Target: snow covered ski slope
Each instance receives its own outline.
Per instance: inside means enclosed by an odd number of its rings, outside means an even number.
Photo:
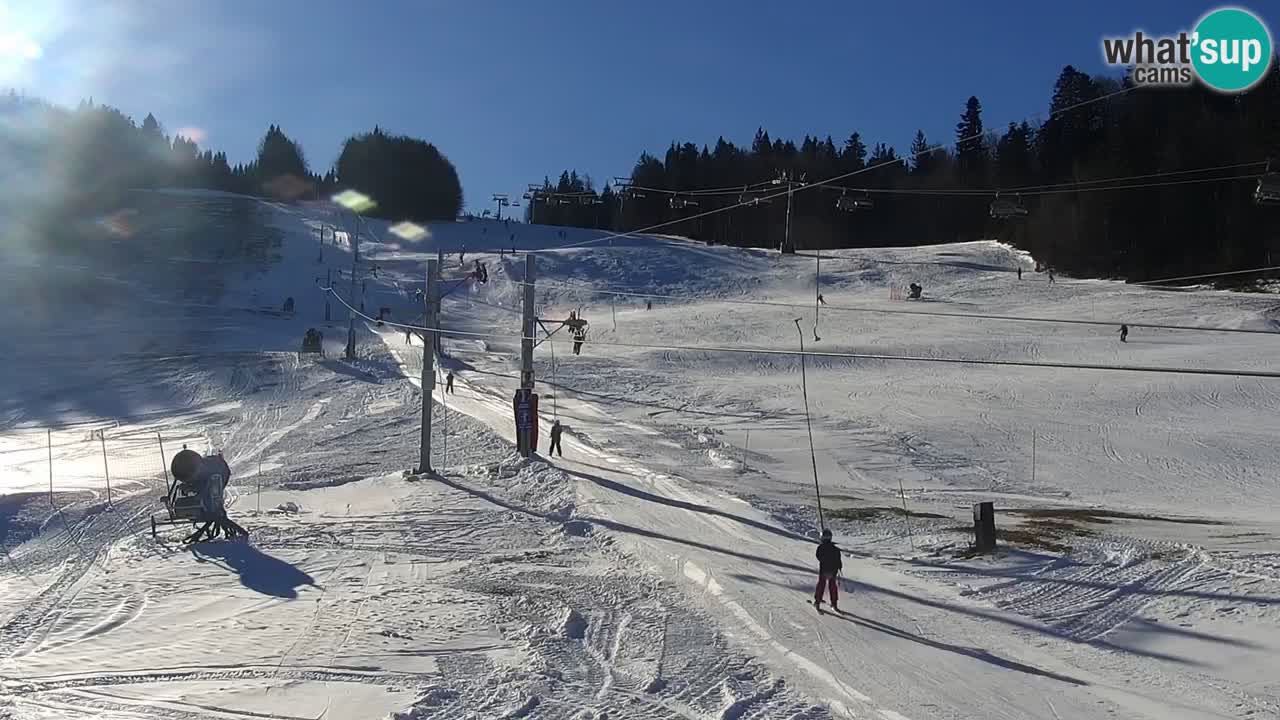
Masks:
[[[1280,688],[1271,669],[1280,645],[1280,585],[1275,438],[1280,379],[874,359],[854,355],[1135,367],[1274,371],[1274,335],[1219,330],[1274,330],[1278,304],[1265,295],[1156,290],[1031,273],[1032,260],[995,243],[823,253],[818,317],[814,312],[816,257],[703,246],[668,237],[597,239],[598,233],[483,221],[432,225],[430,238],[408,244],[370,221],[355,302],[413,323],[425,259],[446,250],[443,326],[465,333],[446,340],[441,365],[457,375],[455,394],[436,393],[436,477],[405,476],[416,460],[421,344],[394,326],[358,321],[359,359],[340,361],[346,310],[332,301],[327,324],[319,283],[352,264],[345,233],[320,248],[317,227],[342,221],[330,209],[185,195],[198,217],[234,218],[263,239],[225,252],[216,292],[180,280],[199,253],[153,253],[145,267],[44,262],[80,286],[88,273],[113,289],[91,328],[71,323],[78,301],[53,293],[47,317],[5,316],[40,351],[15,361],[0,427],[7,561],[0,568],[0,707],[18,717],[257,717],[888,718],[1223,718],[1280,716]],[[158,469],[135,471],[111,505],[76,434],[104,426],[129,462],[148,463],[147,432],[227,451],[238,496],[231,507],[253,542],[178,548],[141,532],[155,501]],[[539,317],[556,319],[578,310],[591,324],[581,356],[561,333],[536,350],[544,434],[553,418],[567,425],[563,457],[523,462],[510,453],[523,250],[537,250]],[[797,357],[797,316],[809,351],[806,372],[822,507],[846,555],[840,615],[813,612],[817,512]],[[966,555],[972,502],[995,500],[1003,543],[994,557]],[[47,427],[69,440],[55,449],[59,512],[40,494]],[[299,358],[293,352],[308,326],[325,331],[327,359]],[[923,284],[922,301],[890,301],[890,287]],[[464,281],[476,258],[489,265],[488,284]],[[85,347],[105,347],[104,362],[82,371]],[[285,296],[296,298],[293,317],[277,312]],[[154,227],[121,246],[147,245]]]

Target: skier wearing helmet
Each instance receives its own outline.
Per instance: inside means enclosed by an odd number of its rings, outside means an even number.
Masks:
[[[829,596],[830,604],[834,611],[839,612],[838,603],[838,593],[836,577],[842,568],[842,562],[840,550],[832,540],[832,532],[824,527],[821,534],[821,541],[816,550],[816,555],[819,565],[819,576],[814,599],[815,608],[821,606],[825,587]]]

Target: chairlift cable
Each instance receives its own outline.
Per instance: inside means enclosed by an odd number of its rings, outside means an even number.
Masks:
[[[1207,326],[1194,326],[1136,322],[1129,320],[1090,320],[1074,318],[1057,318],[902,309],[861,306],[847,306],[827,304],[822,307],[829,311],[856,312],[968,319],[1096,326],[1116,326],[1123,324],[1140,328],[1168,330],[1273,335],[1280,335],[1280,330],[1238,328]],[[621,289],[611,290],[565,283],[541,282],[537,286],[605,295],[615,295],[654,299],[682,300],[720,303],[724,304],[802,309],[810,307],[806,304],[759,300],[743,300],[691,295],[647,293]],[[1173,278],[1166,281],[1191,278]],[[1255,271],[1237,271],[1242,273]],[[1276,269],[1280,267],[1257,270]]]
[[[672,350],[690,352],[788,356],[797,355],[838,359],[1009,367],[1020,367],[1054,369],[1074,369],[1186,375],[1242,377],[1280,379],[1280,371],[1207,368],[1183,368],[1164,366],[1118,365],[1020,360],[1003,360],[949,357],[933,357],[872,353],[862,353],[827,351],[802,351],[760,347],[667,345],[649,343],[592,341],[591,345],[597,346],[652,350]],[[525,339],[521,334],[482,333],[456,330],[439,327],[431,328],[395,323],[386,323],[398,327],[438,333],[444,336],[517,340]],[[333,289],[327,290],[355,315],[367,321],[376,320],[349,305]]]
[[[583,246],[614,238],[631,237],[751,205],[751,202],[739,202],[692,215],[663,222],[635,230],[610,234],[556,247],[529,251],[536,253],[546,253]],[[777,199],[810,189],[824,187],[847,178],[895,165],[899,165],[910,159],[942,149],[947,145],[939,144],[921,151],[824,179],[802,184],[795,188],[789,188],[757,199],[761,201]],[[1101,102],[1136,90],[1139,86],[1134,85],[1071,105],[1048,113],[1049,118],[1060,115],[1094,103]],[[975,133],[967,137],[956,139],[957,144],[984,137],[986,133]]]

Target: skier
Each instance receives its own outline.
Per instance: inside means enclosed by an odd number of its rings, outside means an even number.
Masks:
[[[647,311],[652,310],[652,302],[650,301],[646,301],[646,309]]]
[[[1048,280],[1049,284],[1054,284],[1055,280],[1053,271],[1050,269],[1047,271],[1048,275]]]
[[[563,431],[563,427],[558,419],[554,421],[550,431],[550,448],[547,454],[550,456],[558,453],[563,458],[563,453],[561,445],[561,436]]]
[[[1017,269],[1017,276],[1020,281],[1022,278],[1022,268],[1019,266]]]
[[[450,369],[446,376],[446,386],[445,390],[446,394],[454,394],[454,375]]]
[[[1122,324],[1120,328],[1120,342],[1127,342],[1127,337],[1129,330],[1127,324]]]
[[[573,355],[580,355],[580,351],[583,343],[585,340],[585,331],[579,329],[573,331]]]
[[[814,601],[815,607],[821,607],[825,585],[829,596],[832,609],[839,613],[838,602],[838,593],[836,577],[842,569],[842,562],[840,550],[832,541],[832,532],[828,529],[824,528],[821,535],[822,539],[816,550],[816,557],[819,563],[819,575]]]
[[[827,304],[823,295],[818,293],[817,298],[818,303],[822,305],[826,305]]]

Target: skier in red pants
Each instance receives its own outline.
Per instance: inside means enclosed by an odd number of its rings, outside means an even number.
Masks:
[[[815,594],[815,606],[820,607],[823,599],[824,585],[829,595],[830,603],[833,610],[839,613],[838,602],[837,576],[842,568],[842,562],[840,550],[832,541],[832,532],[824,527],[822,531],[822,540],[816,551],[816,557],[819,563],[819,576]]]

